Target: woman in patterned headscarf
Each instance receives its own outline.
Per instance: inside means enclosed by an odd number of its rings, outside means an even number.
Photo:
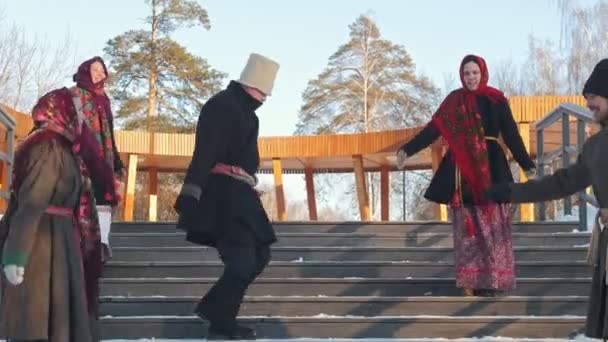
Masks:
[[[86,123],[94,134],[102,149],[103,157],[114,170],[116,181],[122,176],[124,167],[117,150],[114,137],[113,117],[109,99],[105,92],[105,84],[108,74],[104,61],[99,57],[94,57],[82,63],[79,67],[77,73],[72,76],[76,84],[70,91],[75,100],[75,104],[80,107]],[[99,213],[102,235],[102,241],[104,248],[104,260],[110,257],[109,241],[108,237],[110,230],[112,208],[96,187],[94,189],[97,207]]]
[[[440,137],[447,143],[448,149],[425,194],[426,199],[451,206],[455,255],[456,286],[463,289],[464,295],[494,295],[499,292],[511,290],[515,287],[514,263],[509,208],[507,204],[488,203],[485,199],[484,193],[493,182],[512,181],[513,177],[504,152],[498,141],[500,135],[521,167],[533,174],[535,166],[527,153],[513,117],[507,100],[501,91],[488,86],[489,73],[484,60],[480,56],[468,55],[460,63],[460,76],[462,87],[450,93],[442,103],[429,124],[416,136],[398,151],[398,167],[403,169],[406,159],[428,146]]]
[[[62,88],[44,95],[35,106],[32,113],[35,129],[18,148],[15,159],[11,197],[7,211],[0,224],[0,246],[4,276],[0,281],[0,337],[18,341],[41,340],[52,342],[82,342],[97,341],[97,312],[98,282],[102,266],[101,238],[93,188],[109,203],[115,204],[117,200],[112,170],[101,153],[102,149],[95,136],[75,109],[73,97],[69,89]]]

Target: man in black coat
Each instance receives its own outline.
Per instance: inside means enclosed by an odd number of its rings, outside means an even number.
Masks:
[[[183,186],[175,204],[175,209],[179,213],[178,228],[186,231],[188,241],[198,244],[216,247],[225,266],[222,276],[200,301],[195,310],[197,315],[210,323],[208,336],[226,339],[255,339],[255,330],[236,324],[236,318],[245,293],[248,287],[264,269],[270,259],[270,245],[276,241],[276,236],[254,186],[258,183],[255,174],[259,165],[258,139],[259,123],[255,110],[260,107],[271,93],[279,65],[274,61],[258,54],[251,54],[247,63],[238,81],[231,81],[227,88],[210,98],[203,107],[198,120],[193,158],[189,166]]]

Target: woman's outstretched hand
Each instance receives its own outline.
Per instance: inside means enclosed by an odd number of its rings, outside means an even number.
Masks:
[[[402,150],[399,150],[397,153],[397,167],[399,170],[403,170],[405,167],[405,162],[408,157],[406,152]]]

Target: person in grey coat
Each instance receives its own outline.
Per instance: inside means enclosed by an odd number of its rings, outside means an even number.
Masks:
[[[525,183],[497,184],[489,189],[486,196],[497,201],[520,203],[525,202],[537,202],[558,199],[575,193],[591,186],[600,208],[596,220],[591,239],[588,255],[588,261],[593,267],[593,277],[588,309],[585,331],[586,336],[594,338],[608,339],[608,280],[606,276],[608,267],[608,229],[604,229],[604,225],[608,222],[608,178],[606,174],[608,166],[608,59],[603,59],[595,67],[584,87],[583,94],[587,101],[587,106],[593,113],[595,119],[601,126],[601,130],[587,140],[583,146],[576,163],[567,168],[558,170],[553,174],[537,180],[531,180]]]

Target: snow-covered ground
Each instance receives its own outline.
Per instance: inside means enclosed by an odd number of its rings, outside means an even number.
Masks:
[[[551,338],[545,339],[523,338],[491,337],[469,338],[452,339],[436,338],[399,339],[372,338],[354,339],[330,338],[325,339],[319,338],[307,338],[285,339],[258,339],[259,342],[568,342],[592,342],[601,340],[592,339],[579,335],[572,339],[559,339]],[[199,342],[208,341],[205,339],[153,339],[142,339],[128,340],[124,339],[116,340],[102,340],[102,342]],[[0,342],[7,342],[4,340],[0,340]]]
[[[284,339],[258,339],[257,342],[596,342],[601,340],[587,338],[583,334],[570,339],[560,339],[550,338],[546,339],[524,338],[489,337],[452,339],[436,338],[389,339],[383,338],[344,339],[340,338],[306,338]],[[152,338],[150,339],[135,339],[129,340],[125,339],[105,340],[101,342],[203,342],[207,339],[160,339]],[[7,342],[4,340],[0,340],[0,342]]]
[[[581,335],[571,339],[536,339],[516,338],[494,337],[469,338],[459,339],[426,339],[422,338],[418,339],[339,339],[328,338],[330,339],[303,338],[293,339],[259,339],[256,341],[271,342],[416,342],[498,342],[557,342],[576,341],[585,342],[598,341],[600,340],[590,339]],[[106,340],[103,342],[189,342],[196,342],[207,341],[203,339],[180,340],[160,339],[141,339],[139,340]]]

